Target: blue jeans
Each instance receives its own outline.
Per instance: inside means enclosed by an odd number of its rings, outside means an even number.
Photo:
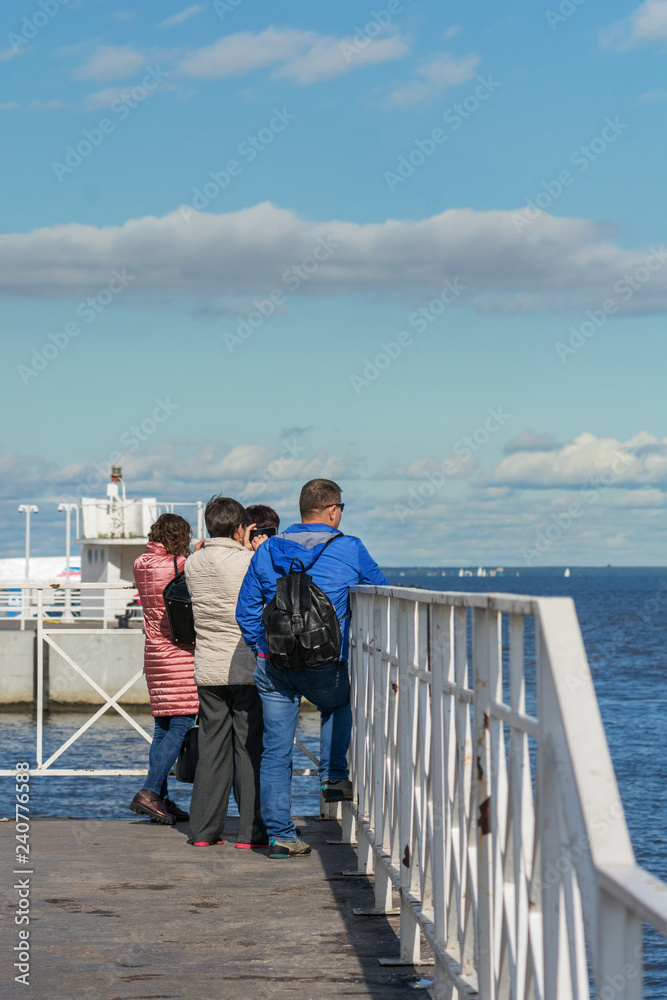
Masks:
[[[331,667],[305,670],[285,670],[273,667],[268,659],[258,657],[254,676],[263,705],[264,727],[264,744],[260,773],[261,811],[270,838],[286,841],[296,840],[296,828],[291,818],[292,796],[293,743],[297,725],[301,696],[313,702],[321,714],[320,779],[347,779],[349,774],[346,757],[351,737],[352,717],[350,702],[350,686],[347,662],[342,662]]]
[[[155,792],[163,800],[167,795],[167,776],[177,758],[185,735],[194,725],[196,715],[186,716],[154,716],[155,730],[149,753],[149,769],[143,788]]]

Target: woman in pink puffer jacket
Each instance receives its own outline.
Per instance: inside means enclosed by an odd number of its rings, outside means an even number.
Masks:
[[[149,754],[149,771],[142,790],[135,795],[129,808],[135,812],[149,815],[152,820],[171,825],[178,820],[187,820],[189,816],[167,797],[167,775],[177,758],[184,736],[194,724],[199,708],[197,689],[194,682],[194,647],[177,645],[172,640],[162,594],[169,581],[184,567],[190,544],[191,526],[185,519],[177,515],[166,513],[160,516],[151,528],[146,551],[134,562],[134,577],[144,611],[145,639],[144,669],[155,725],[155,731]]]

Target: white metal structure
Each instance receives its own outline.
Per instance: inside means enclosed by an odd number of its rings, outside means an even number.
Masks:
[[[667,938],[667,887],[636,865],[573,602],[568,598],[537,599],[504,595],[447,593],[384,587],[360,587],[353,596],[352,666],[354,727],[352,754],[355,800],[350,806],[357,832],[359,871],[375,874],[375,912],[391,912],[393,889],[400,895],[400,962],[419,963],[421,930],[435,956],[435,997],[496,1000],[589,1000],[589,970],[600,1000],[639,1000],[642,994],[642,921]]]
[[[142,676],[143,670],[136,671],[115,694],[108,694],[57,642],[57,637],[64,635],[93,636],[102,634],[112,638],[118,630],[108,630],[106,619],[98,627],[74,628],[63,627],[50,619],[47,607],[53,603],[53,594],[75,588],[79,589],[79,584],[54,584],[33,582],[11,581],[5,586],[23,588],[22,593],[35,594],[35,608],[37,642],[36,683],[35,702],[36,726],[35,767],[28,772],[32,776],[137,776],[146,775],[148,769],[110,767],[105,769],[57,768],[52,766],[67,749],[109,709],[113,708],[150,744],[153,737],[117,702]],[[44,704],[44,643],[56,653],[104,699],[104,704],[86,719],[83,725],[45,760],[43,750]],[[134,586],[104,584],[86,584],[82,589],[102,597],[110,589],[117,591],[118,603],[125,602],[135,590]],[[318,758],[299,741],[295,740],[296,747],[315,764],[315,768],[294,769],[294,775],[317,775]],[[336,815],[335,806],[326,806],[321,799],[321,815]],[[0,776],[12,776],[16,773],[14,769],[0,769]],[[93,608],[90,625],[95,624],[98,618]],[[66,607],[62,597],[57,607]]]

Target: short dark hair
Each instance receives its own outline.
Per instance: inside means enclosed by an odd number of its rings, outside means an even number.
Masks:
[[[176,556],[188,556],[192,532],[192,528],[189,522],[181,516],[168,512],[160,515],[150,528],[148,538],[149,542],[162,544],[169,555]]]
[[[341,502],[342,489],[334,482],[327,479],[315,479],[306,483],[302,488],[299,500],[299,506],[302,519],[306,516],[324,510],[328,507]]]
[[[280,525],[280,518],[276,511],[267,505],[257,504],[253,504],[246,507],[247,524],[255,523],[259,527],[273,526],[277,529]]]
[[[222,537],[232,538],[240,525],[246,525],[246,512],[244,507],[236,500],[218,495],[211,498],[208,503],[205,510],[205,519],[206,527],[211,538]]]

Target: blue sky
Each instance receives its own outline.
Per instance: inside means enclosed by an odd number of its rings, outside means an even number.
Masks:
[[[664,397],[667,254],[663,251],[667,0],[549,5],[451,2],[312,4],[230,0],[202,4],[40,0],[2,5],[0,113],[5,141],[0,257],[3,356],[0,513],[3,555],[21,553],[19,502],[36,501],[35,552],[50,555],[63,545],[58,500],[102,493],[102,471],[119,455],[129,492],[169,500],[206,499],[215,491],[272,503],[287,521],[295,520],[297,491],[304,479],[327,474],[344,486],[346,530],[361,534],[383,565],[665,563],[666,557],[667,432]]]

